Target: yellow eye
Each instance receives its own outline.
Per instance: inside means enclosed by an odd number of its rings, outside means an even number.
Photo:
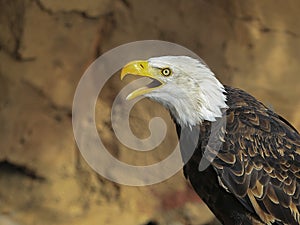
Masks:
[[[162,75],[166,76],[170,76],[171,74],[171,70],[169,68],[165,68],[161,70]]]

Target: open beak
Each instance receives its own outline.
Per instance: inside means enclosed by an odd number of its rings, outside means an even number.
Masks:
[[[154,72],[156,70],[149,66],[149,65],[147,61],[133,61],[131,62],[130,62],[124,66],[121,72],[121,77],[120,75],[121,81],[126,75],[130,74],[138,76],[146,77],[152,79],[153,81],[144,87],[138,89],[129,94],[126,99],[129,100],[133,99],[139,96],[144,95],[162,86],[163,82],[156,76]]]

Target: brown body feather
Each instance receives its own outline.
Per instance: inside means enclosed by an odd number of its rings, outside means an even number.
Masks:
[[[200,137],[196,151],[184,167],[184,172],[196,191],[224,225],[253,224],[286,224],[295,225],[300,223],[300,143],[300,135],[288,122],[258,101],[250,95],[243,91],[225,86],[227,94],[227,103],[229,107],[226,112],[226,126],[221,129],[225,132],[225,136],[220,135],[220,140],[223,144],[212,164],[204,171],[200,172],[198,166],[207,145],[211,130],[211,122],[205,121],[200,125]],[[179,135],[181,127],[177,124],[177,131]],[[217,150],[210,146],[212,153]]]

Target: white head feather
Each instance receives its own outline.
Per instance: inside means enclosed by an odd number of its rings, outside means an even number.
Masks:
[[[172,75],[161,79],[165,84],[158,88],[146,94],[145,96],[161,103],[169,110],[178,123],[182,126],[191,126],[199,124],[204,120],[211,121],[215,121],[217,118],[222,116],[222,109],[227,108],[226,101],[226,97],[224,87],[217,79],[212,71],[202,62],[196,59],[186,56],[164,56],[160,57],[151,58],[148,60],[149,66],[156,68],[170,68],[172,72]]]

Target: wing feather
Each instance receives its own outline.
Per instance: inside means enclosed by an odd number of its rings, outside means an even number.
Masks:
[[[222,150],[214,160],[213,165],[224,186],[239,199],[244,204],[248,202],[263,222],[269,224],[280,222],[284,224],[300,224],[300,218],[299,210],[300,206],[300,154],[300,136],[296,129],[284,119],[273,112],[245,92],[235,89],[228,90],[228,105],[231,107],[226,111],[227,116],[226,133]]]

